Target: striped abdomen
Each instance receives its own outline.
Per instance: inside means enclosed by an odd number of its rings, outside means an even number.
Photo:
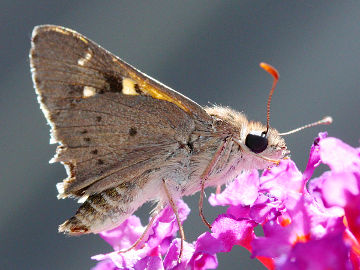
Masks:
[[[117,187],[106,190],[100,193],[89,196],[83,204],[79,208],[75,215],[59,226],[59,232],[63,232],[71,235],[75,235],[91,233],[96,233],[113,228],[119,225],[140,206],[146,201],[137,198],[136,189],[130,182],[126,182]]]

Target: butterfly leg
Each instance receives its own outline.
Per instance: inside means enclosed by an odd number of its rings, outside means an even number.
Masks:
[[[176,219],[178,224],[181,241],[180,251],[178,259],[178,264],[179,262],[180,264],[183,251],[183,249],[185,237],[184,231],[179,216],[177,207],[166,185],[166,183],[164,179],[163,182],[164,190],[167,196],[169,203],[171,206],[175,215]]]
[[[141,236],[128,248],[123,250],[118,251],[118,253],[125,253],[135,248],[144,238],[147,234],[149,230],[152,226],[155,219],[161,210],[163,205],[159,204],[158,205],[154,212],[152,213],[151,218],[149,222]]]
[[[202,174],[201,177],[201,186],[199,202],[198,206],[199,208],[199,214],[204,224],[211,230],[211,228],[212,228],[210,224],[206,219],[203,213],[203,205],[204,195],[205,183],[208,178],[208,177],[212,170],[216,165],[225,149],[228,142],[228,140],[224,140],[221,144],[206,168]]]
[[[210,224],[206,219],[203,213],[203,207],[204,193],[205,183],[205,179],[201,179],[201,188],[199,202],[198,206],[199,208],[199,214],[204,224],[211,230],[212,226]]]

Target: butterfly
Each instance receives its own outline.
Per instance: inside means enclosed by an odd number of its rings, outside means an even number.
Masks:
[[[190,99],[141,72],[79,33],[63,27],[50,25],[42,25],[34,28],[32,36],[30,58],[32,77],[40,106],[51,128],[51,143],[58,143],[56,154],[50,162],[61,162],[65,166],[68,177],[57,185],[59,199],[71,197],[78,199],[82,203],[75,215],[59,226],[59,231],[72,235],[96,233],[116,227],[129,217],[133,212],[146,202],[153,201],[157,204],[149,226],[158,212],[166,205],[171,205],[177,218],[183,243],[184,233],[177,213],[176,200],[200,191],[199,209],[201,217],[206,225],[212,227],[202,214],[203,193],[207,186],[219,186],[233,179],[244,170],[262,169],[277,163],[289,153],[284,140],[278,131],[269,126],[270,99],[278,78],[276,70],[265,63],[261,66],[275,77],[268,103],[267,125],[248,120],[244,114],[226,107],[218,106],[202,107]]]

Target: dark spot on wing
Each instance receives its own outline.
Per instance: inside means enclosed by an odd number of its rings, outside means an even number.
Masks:
[[[81,131],[81,134],[85,134],[89,132],[85,129]]]
[[[98,151],[99,150],[95,149],[90,152],[90,153],[94,155],[97,155],[98,153]]]
[[[129,130],[129,135],[131,136],[135,136],[137,133],[137,129],[135,127],[131,127]]]
[[[117,76],[113,74],[104,74],[104,77],[109,87],[109,91],[112,92],[121,92],[122,90],[122,79],[119,75]]]
[[[98,159],[97,162],[98,165],[103,165],[104,163],[105,162],[101,159]]]
[[[96,119],[97,122],[99,122],[103,119],[102,118],[101,116],[97,116]]]
[[[84,140],[86,142],[90,142],[92,140],[88,137],[85,137]]]
[[[139,94],[143,93],[142,92],[140,89],[139,85],[136,83],[134,86],[135,92]]]

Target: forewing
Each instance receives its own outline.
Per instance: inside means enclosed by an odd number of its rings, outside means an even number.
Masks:
[[[194,119],[208,120],[208,114],[198,105],[180,94],[148,77],[88,39],[72,30],[56,26],[37,26],[33,32],[30,56],[33,79],[41,107],[52,128],[52,142],[61,143],[53,160],[64,163],[68,172],[68,177],[60,186],[60,197],[71,195],[79,196],[89,193],[96,193],[139,177],[145,172],[154,168],[155,164],[162,164],[181,143],[185,143],[194,126]]]

